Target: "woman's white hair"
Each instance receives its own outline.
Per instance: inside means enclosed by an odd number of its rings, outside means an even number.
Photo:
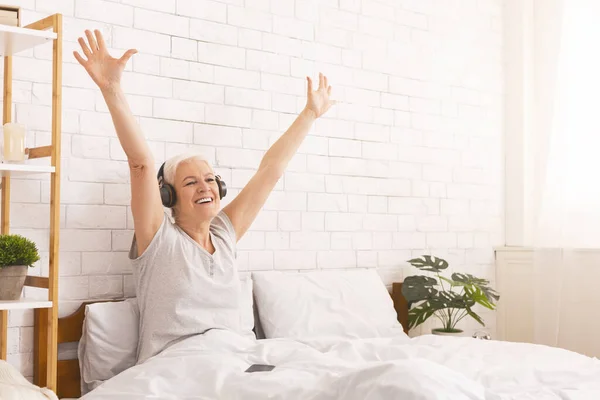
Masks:
[[[169,159],[165,162],[164,171],[164,181],[169,184],[174,185],[175,177],[177,169],[180,164],[184,162],[188,162],[196,160],[206,162],[212,171],[212,166],[208,160],[203,156],[199,153],[190,152],[186,152],[175,156]]]

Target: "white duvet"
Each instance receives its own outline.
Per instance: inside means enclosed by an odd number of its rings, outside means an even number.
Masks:
[[[337,399],[401,399],[405,400],[446,399],[485,399],[494,400],[525,399],[600,400],[600,361],[563,350],[537,345],[427,335],[411,339],[404,336],[382,339],[352,340],[320,339],[302,343],[290,340],[276,339],[255,341],[227,331],[211,330],[205,334],[189,338],[169,348],[143,364],[131,368],[104,383],[82,399],[89,400],[112,399],[291,399],[314,400]],[[244,373],[251,364],[271,364],[277,367],[271,372]]]

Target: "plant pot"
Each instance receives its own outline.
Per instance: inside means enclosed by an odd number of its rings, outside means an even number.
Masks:
[[[442,328],[436,328],[431,331],[433,335],[448,336],[463,336],[463,331],[459,329],[456,329],[452,331],[446,331]]]
[[[9,266],[0,268],[0,301],[15,300],[20,300],[22,291],[27,273],[27,266]]]

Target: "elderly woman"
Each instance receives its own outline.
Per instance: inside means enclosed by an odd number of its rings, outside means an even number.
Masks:
[[[207,161],[199,155],[182,155],[170,159],[160,168],[157,179],[152,154],[128,105],[120,84],[122,73],[127,62],[137,51],[130,49],[119,58],[114,58],[109,54],[101,32],[85,30],[86,39],[78,38],[84,56],[74,51],[74,55],[100,89],[110,112],[118,137],[129,163],[132,196],[131,205],[134,223],[134,234],[130,255],[132,261],[140,316],[138,355],[139,364],[180,340],[216,328],[240,331],[240,283],[235,263],[237,243],[249,228],[315,120],[326,112],[333,103],[330,99],[331,89],[325,76],[319,74],[319,86],[314,92],[311,79],[307,77],[307,105],[289,128],[265,154],[256,172],[237,197],[221,210],[220,201],[227,189]],[[166,215],[163,206],[171,208],[174,222]]]

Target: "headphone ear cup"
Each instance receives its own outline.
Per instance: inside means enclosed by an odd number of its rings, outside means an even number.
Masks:
[[[175,192],[172,186],[168,184],[163,183],[161,187],[160,188],[160,193],[161,199],[163,206],[170,208],[171,208],[175,205],[176,201],[176,197]]]
[[[221,199],[226,196],[227,192],[227,187],[225,182],[221,180],[221,179],[218,175],[217,178],[217,182],[219,189],[219,193],[220,199]]]

